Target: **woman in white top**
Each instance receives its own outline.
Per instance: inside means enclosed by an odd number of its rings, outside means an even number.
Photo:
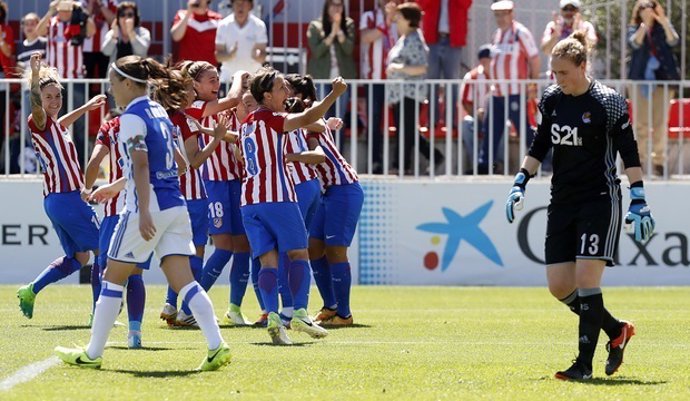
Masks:
[[[146,57],[149,49],[151,38],[150,31],[140,25],[140,19],[137,6],[134,2],[126,1],[118,5],[116,18],[113,22],[111,29],[106,35],[102,44],[102,53],[110,57],[111,64],[124,56],[135,55],[142,57]]]

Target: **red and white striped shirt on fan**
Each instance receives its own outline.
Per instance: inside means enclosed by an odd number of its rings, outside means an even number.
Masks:
[[[490,84],[488,81],[491,77],[482,65],[479,65],[466,73],[463,79],[461,87],[461,103],[472,107],[476,98],[477,107],[483,107],[490,92]]]
[[[61,78],[83,78],[83,46],[73,46],[70,41],[70,38],[79,32],[73,32],[74,28],[70,28],[70,21],[64,22],[60,21],[57,15],[50,19],[50,23],[48,31],[47,54],[48,65],[56,68]]]
[[[497,29],[492,42],[493,48],[493,57],[491,63],[491,74],[494,79],[500,80],[505,79],[516,80],[529,78],[529,59],[535,56],[538,56],[539,52],[531,33],[524,25],[514,20],[511,28],[504,31]],[[503,84],[496,85],[496,91],[495,96],[515,95],[520,93],[520,87],[518,83]]]
[[[285,116],[261,106],[259,109],[249,114],[242,124],[240,131],[240,138],[245,172],[245,176],[242,186],[241,206],[273,202],[296,202],[297,199],[291,175],[287,172],[284,157],[286,153],[287,138],[283,129]]]
[[[240,178],[240,168],[234,155],[232,145],[228,142],[222,141],[206,161],[202,169],[202,176],[204,180],[211,181],[230,181]],[[191,106],[185,110],[188,115],[198,121],[205,127],[215,127],[217,123],[217,117],[214,115],[203,117],[207,102],[202,100],[198,100],[193,102]],[[209,136],[204,134],[199,134],[199,146],[203,148],[213,139]],[[231,120],[236,128],[239,125],[233,111]]]
[[[206,199],[207,196],[200,169],[193,168],[189,163],[189,159],[186,153],[184,142],[190,138],[194,138],[197,142],[197,147],[199,142],[198,136],[198,128],[193,124],[188,121],[188,117],[182,112],[175,112],[169,116],[175,128],[175,136],[181,152],[184,156],[187,163],[187,169],[185,173],[179,177],[181,191],[186,200],[193,200]]]
[[[217,28],[222,16],[218,13],[209,9],[206,14],[202,15],[193,14],[189,20],[183,37],[179,42],[178,49],[177,60],[206,61],[214,65],[219,65],[215,56],[215,40]],[[176,14],[173,21],[173,25],[183,19],[187,10],[179,10]]]
[[[292,162],[287,163],[287,167],[292,177],[294,185],[298,185],[305,182],[318,178],[316,171],[313,165],[300,162]],[[286,154],[299,153],[309,150],[306,139],[306,135],[302,129],[298,129],[286,135],[287,144],[286,145]]]
[[[115,181],[123,176],[121,161],[121,154],[118,139],[120,128],[120,120],[118,116],[111,120],[103,123],[99,129],[96,139],[96,144],[99,144],[109,149],[109,184]],[[121,191],[120,193],[106,202],[104,206],[104,216],[107,217],[117,215],[119,211],[123,209],[124,205],[124,195]]]
[[[110,28],[110,27],[102,12],[99,12],[93,17],[96,28],[94,35],[90,38],[85,38],[83,45],[83,52],[100,52],[102,42]],[[99,8],[108,8],[113,13],[117,13],[118,0],[97,0],[96,3],[99,3]],[[87,10],[90,0],[81,0],[82,9]]]
[[[386,26],[384,11],[381,8],[363,13],[360,19],[359,31],[370,29],[379,29],[384,36],[369,44],[362,43],[360,48],[361,53],[360,62],[361,74],[363,78],[370,79],[386,79],[386,61],[388,53],[398,39],[395,23],[390,26]]]
[[[76,191],[80,191],[83,186],[83,177],[79,164],[75,145],[71,141],[69,131],[51,117],[47,117],[45,129],[40,130],[35,126],[32,116],[28,116],[28,122],[33,147],[43,172],[44,196],[54,193],[62,193]]]
[[[326,155],[326,161],[315,166],[317,172],[323,188],[327,190],[330,186],[351,184],[358,181],[358,176],[355,170],[346,160],[339,151],[335,143],[333,135],[330,129],[327,126],[325,131],[320,133],[316,132],[309,132],[307,139],[316,139]]]

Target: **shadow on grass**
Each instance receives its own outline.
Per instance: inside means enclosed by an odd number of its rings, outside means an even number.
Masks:
[[[330,330],[352,329],[365,328],[371,328],[372,326],[371,325],[356,323],[351,324],[353,325],[345,326],[334,326],[322,325],[325,329]]]
[[[177,348],[179,347],[174,348],[162,347],[144,346],[141,348],[135,349],[131,349],[126,346],[109,346],[106,348],[110,349],[121,350],[129,351],[129,350],[138,352],[142,351],[144,352],[148,351],[153,352],[159,351],[186,350],[195,350],[196,348],[187,347],[185,348]]]
[[[140,378],[163,378],[180,377],[184,377],[194,375],[201,372],[194,370],[189,370],[153,371],[146,371],[124,370],[117,369],[115,370],[106,370],[111,372],[118,373],[128,374]]]
[[[40,328],[45,331],[65,331],[86,330],[90,330],[92,326],[86,325],[58,325],[40,326],[24,325],[21,327],[36,327]]]
[[[637,385],[644,386],[652,386],[666,384],[668,381],[643,380],[621,376],[617,377],[607,378],[593,378],[589,380],[579,381],[569,381],[569,382],[582,384],[586,385],[603,386]],[[538,380],[553,380],[560,381],[551,376],[543,376]]]
[[[294,343],[291,345],[278,345],[274,344],[271,342],[254,342],[248,344],[253,345],[260,346],[281,347],[303,347],[312,345],[315,342],[304,342]]]

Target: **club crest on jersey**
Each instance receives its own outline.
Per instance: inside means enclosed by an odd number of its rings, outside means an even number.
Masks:
[[[252,123],[245,124],[244,127],[244,132],[243,130],[244,135],[250,135],[255,132],[256,126],[256,122],[250,122]]]
[[[582,116],[582,119],[583,123],[588,124],[592,123],[591,122],[591,113],[589,112],[584,112]]]
[[[214,227],[216,228],[220,228],[222,226],[223,222],[221,217],[215,217],[213,220]]]

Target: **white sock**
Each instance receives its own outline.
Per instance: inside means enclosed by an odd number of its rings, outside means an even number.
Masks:
[[[124,287],[103,280],[101,293],[95,307],[94,316],[92,324],[92,332],[91,339],[86,349],[87,356],[92,359],[102,356],[107,339],[119,312],[122,299],[122,295]]]
[[[208,343],[209,350],[217,349],[219,345],[223,342],[218,324],[215,317],[213,306],[210,299],[205,291],[197,282],[193,281],[181,289],[179,293],[179,298],[186,301],[193,315]]]
[[[294,310],[294,307],[284,307],[281,312],[284,316],[288,318],[292,318]]]

